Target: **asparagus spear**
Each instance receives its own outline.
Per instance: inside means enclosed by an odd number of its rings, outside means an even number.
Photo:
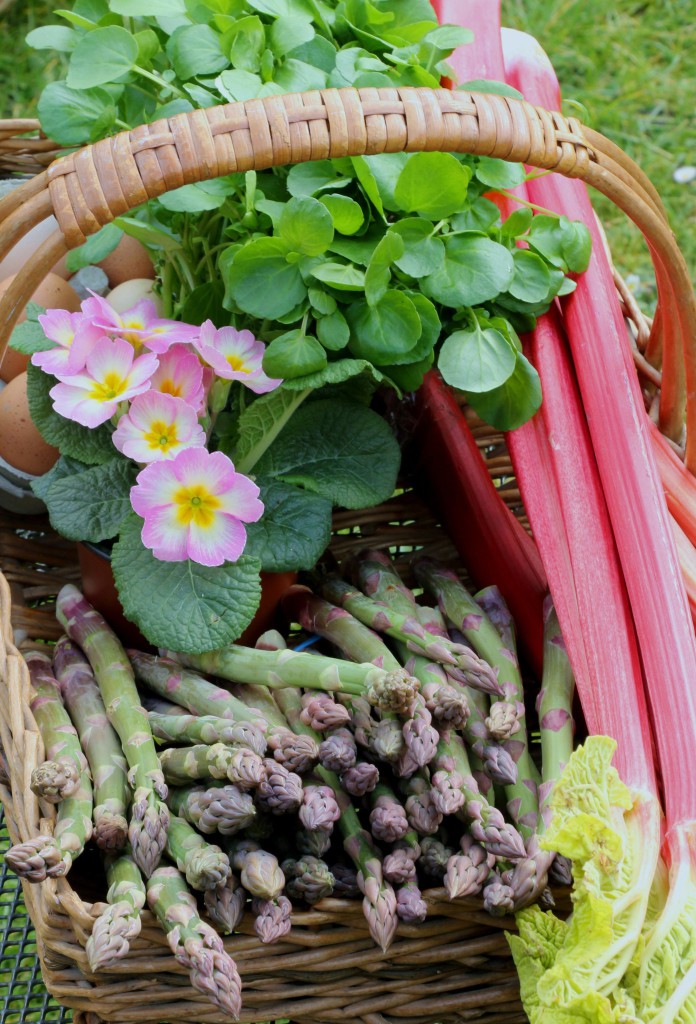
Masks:
[[[412,652],[425,655],[443,664],[448,675],[457,680],[489,693],[500,694],[501,689],[494,672],[489,665],[468,648],[434,636],[426,631],[415,615],[408,617],[370,599],[342,580],[333,578],[326,581],[323,588],[325,596],[334,603],[344,608],[366,625],[405,643]]]
[[[377,550],[366,550],[359,555],[357,567],[359,585],[365,595],[378,602],[405,616],[415,616],[417,608],[415,596],[402,580],[393,563],[384,552]]]
[[[505,640],[488,616],[465,589],[454,574],[428,559],[419,559],[413,568],[420,581],[436,596],[442,612],[492,666],[496,668],[505,699],[518,705],[518,718],[520,726],[516,739],[506,741],[506,748],[517,763],[518,777],[515,784],[506,786],[506,797],[509,811],[524,837],[534,835],[538,814],[537,787],[538,773],[530,755],[524,713],[524,691],[515,651],[511,618],[505,628]],[[489,588],[487,594],[488,607],[495,603],[495,617],[500,624],[509,615],[502,597],[496,589]]]
[[[423,839],[421,845],[421,854],[418,864],[426,874],[440,881],[445,877],[448,863],[453,855],[454,851],[435,836],[430,836]]]
[[[357,759],[357,747],[352,733],[347,728],[339,728],[330,733],[322,742],[319,749],[319,760],[324,767],[340,774],[355,766]]]
[[[299,810],[299,820],[308,832],[321,832],[331,834],[335,823],[341,815],[332,787],[321,785],[305,784],[303,790],[303,803]]]
[[[281,895],[271,900],[262,899],[255,897],[252,901],[252,910],[255,915],[254,930],[262,943],[269,944],[277,941],[290,931],[291,925],[292,902],[285,896]]]
[[[233,868],[240,873],[240,879],[243,886],[252,896],[267,900],[274,900],[281,894],[285,886],[285,877],[276,857],[260,847],[258,843],[248,840],[241,841],[237,840],[227,844]]]
[[[376,765],[360,760],[356,765],[346,770],[340,777],[340,783],[347,793],[353,796],[361,797],[373,791],[379,780],[379,770]]]
[[[335,701],[332,695],[314,691],[310,691],[302,696],[303,709],[301,718],[303,723],[320,733],[343,726],[350,721],[350,713],[348,709]]]
[[[167,748],[159,753],[159,764],[167,782],[173,785],[185,785],[196,779],[226,779],[245,790],[252,789],[259,785],[264,775],[263,766],[265,762],[260,756],[248,748],[238,747],[229,747],[221,743],[211,745],[199,744],[189,747]]]
[[[383,873],[385,878],[392,883],[403,883],[416,879],[416,863],[421,854],[421,848],[418,834],[415,830],[411,830],[397,842],[389,853],[385,856],[383,864]]]
[[[300,774],[310,771],[319,758],[319,737],[313,734],[311,730],[305,727],[297,731],[289,727],[289,723],[281,705],[275,700],[273,694],[267,687],[247,684],[241,685],[231,684],[230,689],[234,696],[248,707],[257,707],[268,723],[267,741],[275,759],[290,771]],[[273,691],[276,695],[285,691]],[[260,648],[265,651],[270,648]],[[298,691],[298,701],[301,699]]]
[[[169,820],[169,813],[165,803],[167,789],[159,763],[146,713],[140,704],[131,666],[118,639],[99,613],[94,610],[75,586],[65,585],[57,597],[56,615],[69,636],[80,646],[90,662],[105,704],[107,715],[119,737],[129,768],[129,781],[134,790],[129,827],[129,839],[136,863],[147,877],[158,863],[164,848]]]
[[[93,837],[99,848],[109,852],[120,850],[126,844],[128,833],[127,813],[130,797],[126,761],[117,734],[109,722],[103,700],[89,663],[75,645],[66,637],[62,637],[56,645],[53,657],[55,674],[60,684],[63,699],[75,725],[90,767],[94,790]]]
[[[188,883],[192,888],[201,891],[212,889],[224,884],[231,871],[231,867],[227,856],[220,847],[210,844],[200,835],[191,826],[185,819],[172,815],[166,845],[166,854],[185,875]]]
[[[86,944],[86,951],[92,973],[108,967],[128,953],[132,941],[140,934],[141,926],[140,913],[146,902],[146,887],[138,868],[129,852],[124,852],[119,856],[106,862],[106,870],[109,887],[107,894],[108,907],[95,921],[92,932]]]
[[[302,900],[311,905],[332,894],[334,885],[334,879],[328,866],[323,860],[310,855],[306,855],[298,859],[288,858],[282,862],[281,868],[286,878],[285,892],[291,900]]]
[[[238,786],[221,784],[217,785],[196,786],[170,790],[168,802],[172,812],[188,821],[204,834],[211,834],[217,831],[224,835],[230,835],[249,827],[256,817],[256,809],[250,794],[241,790]]]
[[[230,872],[225,882],[220,885],[205,891],[203,898],[206,913],[214,923],[220,927],[224,934],[231,934],[240,922],[242,918],[246,904],[247,894],[236,875]]]
[[[410,827],[421,835],[425,836],[434,834],[440,826],[443,816],[435,805],[429,780],[420,771],[401,783],[402,790],[407,796],[405,804],[405,809]]]
[[[418,689],[418,683],[402,669],[389,672],[369,664],[357,664],[327,657],[288,650],[266,651],[233,645],[220,651],[194,655],[189,654],[181,655],[185,664],[234,682],[263,684],[273,689],[294,686],[367,697],[371,704],[384,710],[400,713],[408,711]]]
[[[71,796],[64,799],[58,806],[53,836],[41,835],[12,847],[5,855],[6,862],[14,872],[29,882],[41,882],[50,877],[58,877],[67,874],[73,862],[82,852],[93,831],[92,816],[93,806],[92,785],[87,773],[82,773],[77,791]]]
[[[147,903],[163,926],[171,949],[175,957],[188,971],[192,986],[205,995],[221,1010],[237,1020],[241,1010],[241,980],[234,961],[225,951],[221,939],[211,927],[198,917],[195,901],[179,872],[174,867],[163,867],[154,871],[147,884]]]
[[[57,803],[76,792],[83,774],[89,771],[88,763],[82,750],[77,732],[64,706],[59,683],[53,676],[50,659],[42,653],[30,652],[24,657],[29,669],[32,691],[30,706],[43,740],[48,759],[32,771],[31,788],[34,793],[51,803]]]
[[[361,890],[358,884],[358,879],[357,872],[354,866],[339,862],[331,866],[331,871],[334,878],[334,897],[339,897],[351,899],[358,898],[361,894]]]
[[[304,829],[298,831],[295,835],[295,849],[301,854],[308,854],[322,859],[331,846],[331,834],[325,831],[311,831]]]
[[[574,725],[572,715],[574,680],[551,597],[547,597],[544,603],[544,655],[542,685],[537,702],[541,733],[542,755],[542,783],[539,789],[540,807],[538,835],[545,833],[551,818],[550,800],[554,785],[573,751]],[[537,835],[526,840],[528,858],[518,863],[511,875],[509,883],[515,892],[515,910],[520,909],[535,901],[543,891],[547,883],[551,866],[555,859],[552,852],[540,849]],[[567,869],[567,863],[559,866],[559,870]]]
[[[396,892],[397,906],[396,910],[398,918],[408,924],[422,923],[427,917],[427,905],[423,899],[422,894],[415,880],[410,880],[398,888]]]
[[[522,838],[513,826],[505,821],[500,811],[490,805],[480,792],[473,777],[464,745],[460,737],[452,732],[442,736],[438,748],[438,756],[435,763],[438,769],[446,771],[457,771],[462,779],[461,789],[465,797],[465,806],[459,814],[465,813],[471,820],[471,832],[474,838],[493,854],[512,860],[525,858],[526,852]]]
[[[495,857],[488,852],[467,833],[460,837],[460,850],[452,855],[447,862],[443,883],[450,899],[475,895],[480,892],[495,863]]]
[[[369,818],[372,835],[379,841],[387,843],[393,843],[405,836],[409,830],[409,825],[405,810],[392,790],[382,782],[376,786],[371,795],[371,802],[372,808]]]
[[[289,771],[282,765],[270,759],[263,760],[264,774],[257,791],[257,802],[261,808],[275,815],[279,815],[293,812],[299,808],[303,799],[302,779],[295,773]]]
[[[514,910],[515,895],[514,890],[495,872],[491,872],[483,890],[483,905],[485,910],[493,916],[504,916]]]
[[[148,712],[149,721],[154,736],[169,743],[184,743],[192,745],[202,743],[211,745],[217,743],[246,747],[261,756],[266,753],[267,743],[262,732],[254,725],[244,722],[236,723],[226,719],[210,715],[198,716],[186,713],[179,715],[168,715]]]

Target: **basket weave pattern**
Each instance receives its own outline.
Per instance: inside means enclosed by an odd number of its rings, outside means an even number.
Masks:
[[[494,156],[578,177],[599,188],[632,216],[652,243],[662,312],[676,311],[664,346],[665,368],[661,378],[639,351],[661,332],[666,316],[658,314],[652,327],[633,308],[629,292],[623,291],[624,307],[636,322],[636,357],[645,378],[679,399],[679,381],[670,372],[670,350],[686,351],[696,317],[689,279],[654,189],[636,166],[609,141],[575,121],[507,97],[422,89],[347,89],[267,98],[191,112],[117,135],[64,158],[0,201],[0,259],[33,226],[53,212],[61,228],[42,245],[0,300],[0,354],[19,313],[41,279],[63,254],[121,213],[181,185],[244,170],[366,153],[436,150]],[[237,961],[244,984],[243,1022],[289,1017],[296,1022],[362,1021],[366,1024],[429,1024],[433,1021],[524,1022],[515,973],[502,930],[514,922],[485,915],[478,900],[448,901],[441,888],[425,893],[431,916],[417,928],[401,925],[388,955],[379,954],[367,933],[359,901],[325,900],[314,910],[294,915],[291,934],[271,948],[259,944],[247,919],[225,946]],[[191,988],[149,912],[128,957],[111,970],[92,976],[83,950],[105,890],[98,862],[84,855],[67,877],[24,888],[26,901],[36,927],[46,984],[58,1000],[79,1010],[79,1022],[222,1022],[225,1018]],[[26,648],[57,637],[51,602],[63,582],[77,576],[74,549],[41,524],[30,534],[8,516],[0,522],[0,551],[7,576],[0,575],[0,730],[0,739],[12,772],[0,789],[14,842],[51,829],[54,809],[38,800],[29,787],[30,772],[43,758],[41,738],[29,709],[29,675],[13,636]],[[340,559],[359,546],[419,549],[453,560],[437,524],[413,495],[405,495],[374,511],[338,514],[334,552]],[[500,437],[479,425],[477,433],[493,477],[504,478],[507,501],[523,516]]]

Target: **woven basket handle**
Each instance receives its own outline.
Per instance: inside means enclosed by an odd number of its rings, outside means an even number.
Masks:
[[[668,432],[673,436],[681,431],[687,392],[693,398],[688,409],[696,463],[696,303],[687,270],[656,191],[637,165],[610,141],[576,121],[506,96],[422,88],[382,89],[345,89],[268,97],[188,112],[111,137],[54,162],[23,194],[21,188],[0,203],[0,220],[5,217],[0,255],[33,224],[53,210],[63,233],[47,241],[0,301],[0,325],[11,326],[39,281],[56,260],[111,220],[154,197],[181,186],[237,172],[331,158],[390,152],[443,151],[492,156],[583,179],[615,202],[639,226],[650,246],[658,282],[659,304],[651,350],[663,353],[663,402],[669,407]]]

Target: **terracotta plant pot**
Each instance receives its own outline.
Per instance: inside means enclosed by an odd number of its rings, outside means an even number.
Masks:
[[[114,581],[109,552],[101,546],[85,542],[77,544],[83,591],[87,599],[107,620],[124,644],[152,651],[153,647],[145,639],[136,626],[125,617]],[[286,590],[297,581],[297,572],[261,573],[261,602],[254,618],[238,642],[251,647],[261,634],[278,623],[279,602]]]

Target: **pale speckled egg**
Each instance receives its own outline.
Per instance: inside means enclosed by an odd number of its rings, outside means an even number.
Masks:
[[[70,284],[54,273],[49,273],[40,284],[31,297],[31,301],[35,302],[47,309],[65,309],[71,312],[78,312],[80,308],[80,300],[77,294]],[[0,379],[6,382],[10,381],[25,370],[28,364],[29,357],[13,350],[8,347],[0,364]],[[0,283],[0,297],[7,290],[16,275],[12,275]],[[27,318],[23,310],[18,322]]]
[[[115,288],[106,295],[106,301],[120,314],[130,309],[143,299],[149,299],[154,302],[159,315],[162,316],[162,305],[160,297],[153,292],[155,282],[151,279],[139,278],[126,281]]]
[[[104,259],[97,264],[106,274],[111,288],[114,289],[125,282],[135,279],[155,279],[155,271],[151,258],[147,250],[137,239],[124,235],[116,248]]]
[[[36,225],[22,238],[18,241],[10,251],[0,262],[0,281],[20,271],[30,260],[40,245],[59,228],[55,217],[50,216]],[[66,265],[67,256],[63,256],[52,269],[52,272],[65,279],[72,276]]]
[[[27,373],[21,373],[6,385],[0,393],[0,457],[16,469],[37,476],[44,474],[53,466],[59,457],[59,451],[45,442],[31,418],[27,397]]]

